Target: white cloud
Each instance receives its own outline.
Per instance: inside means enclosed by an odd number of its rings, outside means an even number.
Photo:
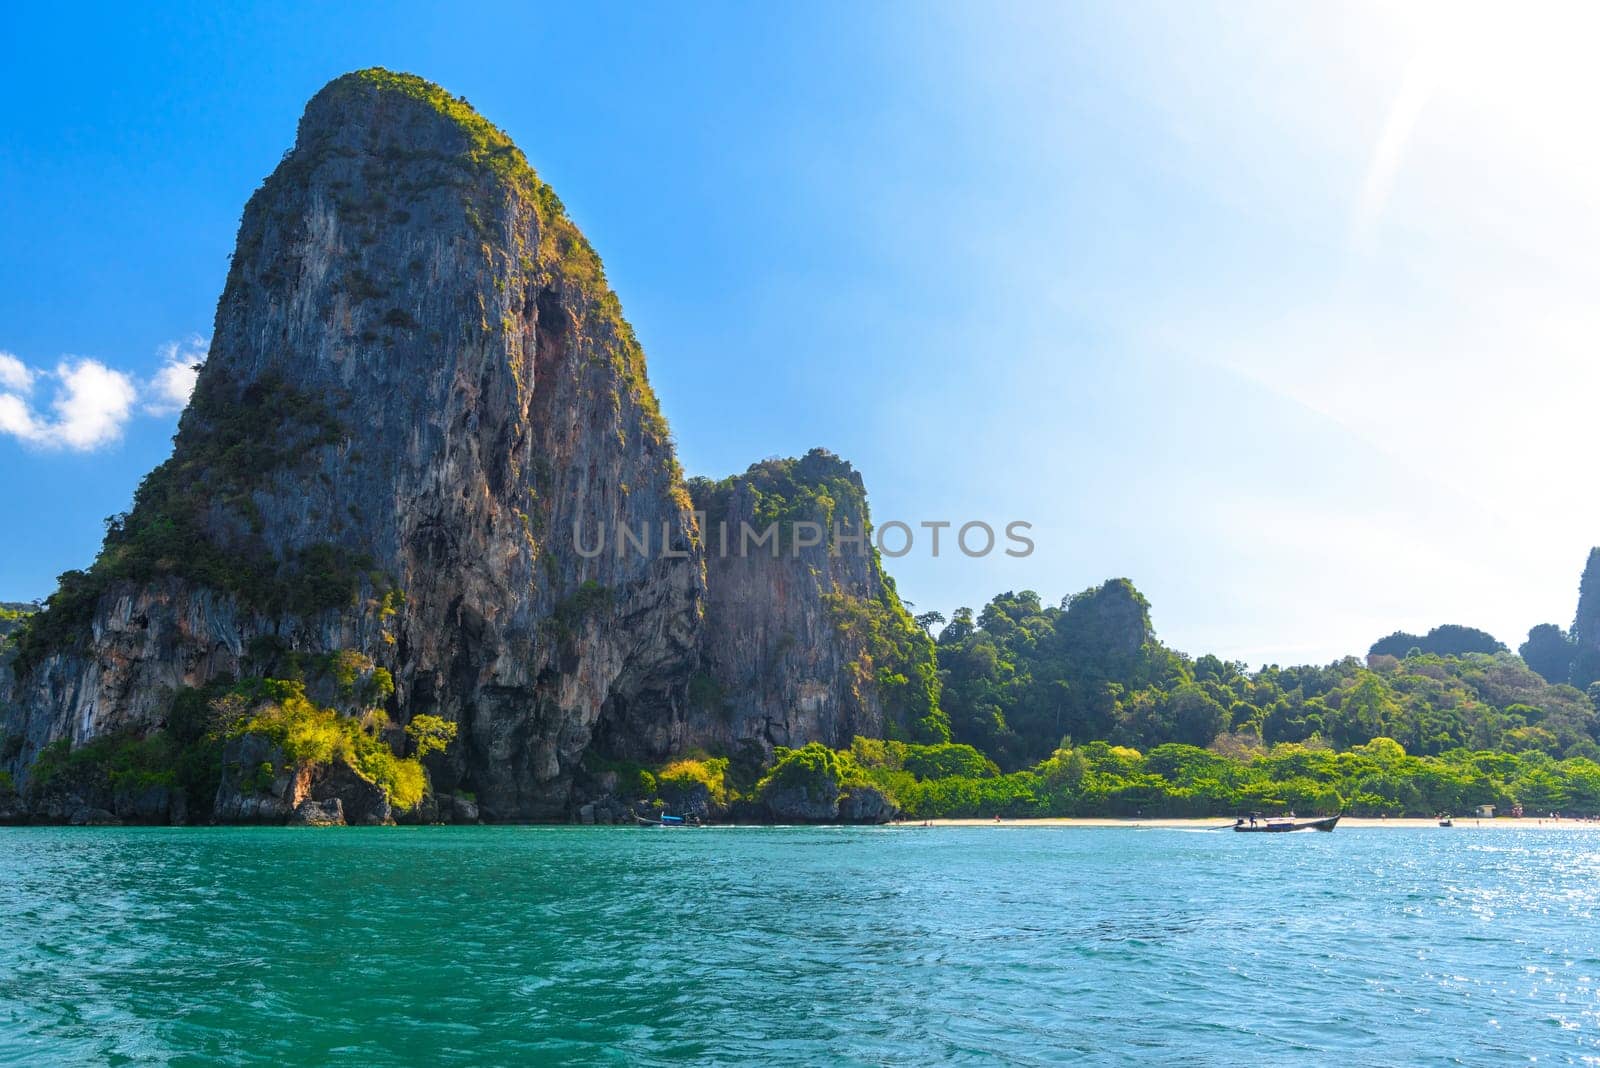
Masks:
[[[38,426],[25,402],[14,394],[0,393],[0,432],[12,435],[26,441],[37,441],[40,435]]]
[[[13,393],[25,395],[31,391],[35,372],[24,365],[20,359],[9,353],[0,351],[0,389]]]
[[[167,343],[161,350],[165,362],[146,386],[145,412],[155,415],[165,415],[180,411],[187,405],[195,384],[199,366],[207,357],[209,340],[192,336],[184,341]]]
[[[118,439],[136,401],[138,391],[128,376],[94,360],[82,359],[76,362],[62,361],[53,376],[61,383],[52,406],[55,419],[44,426],[45,444],[80,451],[89,451]]]
[[[186,406],[197,376],[196,365],[205,359],[208,342],[197,336],[162,346],[163,365],[141,387],[132,376],[91,358],[66,358],[52,371],[29,367],[13,355],[0,351],[0,432],[35,448],[88,452],[118,441],[137,408],[151,415],[170,415]],[[30,400],[37,384],[48,382],[54,388],[47,408],[36,407]]]

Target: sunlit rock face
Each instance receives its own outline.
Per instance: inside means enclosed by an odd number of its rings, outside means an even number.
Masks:
[[[591,249],[511,142],[457,99],[418,79],[369,70],[335,80],[308,103],[293,149],[247,204],[207,358],[169,462],[151,476],[134,509],[56,622],[61,633],[0,673],[8,768],[20,778],[45,743],[161,725],[175,690],[227,675],[273,675],[294,658],[353,649],[393,673],[392,715],[438,714],[460,725],[458,742],[430,763],[436,789],[475,791],[484,819],[559,818],[584,788],[580,762],[607,718],[644,730],[643,748],[659,748],[682,734],[683,696],[693,674],[705,586],[697,533],[666,429],[645,376],[643,356]],[[650,529],[678,553],[579,555],[572,540],[573,527]]]

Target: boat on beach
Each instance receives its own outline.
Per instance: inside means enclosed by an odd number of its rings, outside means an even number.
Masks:
[[[1330,832],[1334,830],[1341,817],[1336,815],[1331,817],[1313,818],[1279,817],[1263,818],[1252,816],[1248,818],[1239,817],[1232,829],[1237,832],[1258,833],[1278,833],[1308,830]]]

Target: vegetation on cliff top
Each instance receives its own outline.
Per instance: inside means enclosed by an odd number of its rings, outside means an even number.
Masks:
[[[795,523],[815,522],[823,529],[825,546],[833,546],[833,529],[836,519],[845,534],[859,534],[870,519],[862,480],[851,464],[826,449],[815,448],[799,459],[770,458],[752,465],[743,473],[715,481],[702,477],[691,478],[688,485],[695,508],[704,513],[709,528],[727,521],[731,538],[737,536],[739,521],[749,522],[758,532],[776,524],[779,531],[779,556],[793,552]],[[734,514],[734,499],[738,490],[747,496],[750,506],[747,514]]]

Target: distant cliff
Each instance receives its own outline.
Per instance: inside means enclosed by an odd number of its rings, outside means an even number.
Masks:
[[[1580,580],[1578,603],[1572,628],[1568,631],[1553,623],[1541,624],[1532,628],[1518,652],[1528,665],[1553,684],[1568,683],[1583,691],[1600,681],[1600,546],[1591,550]]]
[[[1575,649],[1570,682],[1580,688],[1586,688],[1600,681],[1600,546],[1591,550],[1580,582],[1579,601],[1571,634]]]

